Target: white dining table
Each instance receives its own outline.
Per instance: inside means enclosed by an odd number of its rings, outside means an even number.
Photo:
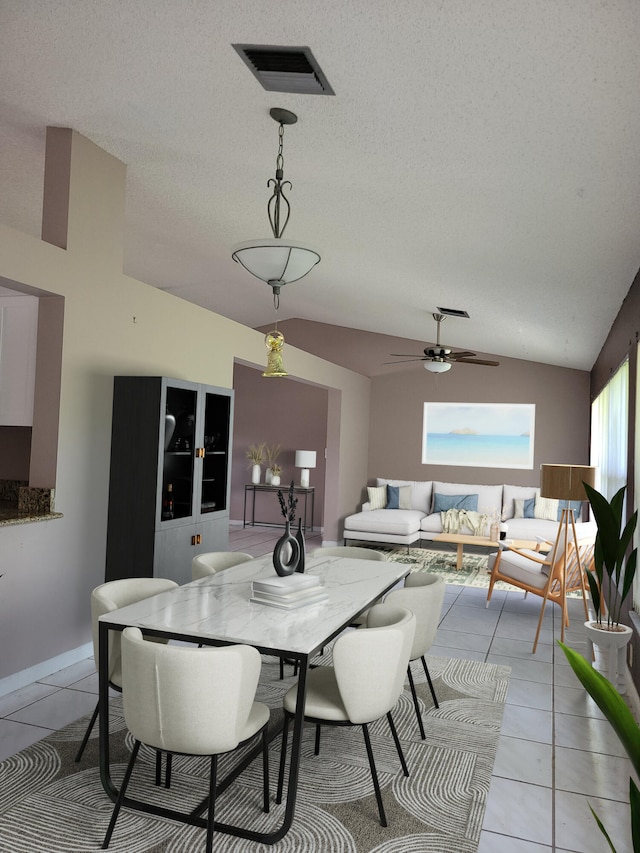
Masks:
[[[252,581],[276,576],[271,555],[252,560],[106,614],[99,619],[99,747],[101,780],[107,794],[114,801],[118,793],[110,774],[108,705],[109,695],[107,643],[109,630],[122,630],[128,626],[139,627],[145,635],[208,645],[249,644],[264,654],[277,656],[298,664],[298,687],[287,795],[282,824],[267,833],[215,821],[215,830],[267,844],[275,843],[287,833],[294,817],[304,716],[304,705],[308,667],[312,657],[353,622],[355,618],[408,574],[411,567],[400,563],[318,555],[307,557],[305,574],[317,575],[328,596],[326,600],[289,611],[250,601]],[[162,809],[145,802],[126,797],[125,806],[205,827],[205,821],[199,812],[184,813]],[[232,778],[220,783],[219,790],[225,790]],[[236,768],[233,778],[241,772]]]

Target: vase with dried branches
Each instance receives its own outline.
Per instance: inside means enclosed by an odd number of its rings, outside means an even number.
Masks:
[[[252,472],[252,484],[256,485],[260,483],[261,465],[265,459],[266,442],[262,442],[259,444],[254,444],[250,445],[246,452],[246,457],[249,461],[249,467]]]
[[[274,468],[277,464],[278,459],[282,449],[280,444],[265,445],[265,459],[267,466],[265,477],[265,483],[272,484],[272,479],[274,475]],[[278,477],[281,473],[282,469],[279,465]]]

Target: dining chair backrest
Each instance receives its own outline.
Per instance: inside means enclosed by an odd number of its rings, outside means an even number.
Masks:
[[[440,575],[423,572],[413,572],[406,578],[404,587],[388,593],[384,600],[387,603],[406,608],[412,611],[416,617],[416,627],[410,656],[410,660],[416,660],[426,653],[434,642],[440,618],[446,587],[444,579]]]
[[[194,581],[204,577],[253,559],[252,555],[241,552],[208,552],[195,556],[192,560],[192,580]]]
[[[141,601],[163,592],[176,588],[178,584],[171,579],[148,577],[125,578],[107,582],[95,588],[91,595],[91,610],[94,656],[95,663],[97,669],[99,661],[99,651],[98,628],[99,617],[125,606]],[[108,647],[109,663],[109,681],[121,688],[121,631],[110,631]]]
[[[233,750],[241,740],[252,709],[261,669],[261,656],[254,647],[243,645],[199,648],[173,645],[161,645],[145,640],[139,628],[129,627],[124,630],[122,642],[123,682],[123,701],[125,721],[134,738],[154,748],[196,755],[218,754]]]
[[[333,648],[333,664],[340,695],[350,721],[356,724],[368,723],[381,717],[393,708],[402,692],[414,634],[416,621],[414,614],[405,608],[385,603],[371,606],[368,615],[367,628],[348,632],[339,637]]]
[[[316,549],[312,552],[312,556],[337,556],[347,558],[362,559],[378,561],[387,561],[384,552],[362,547],[352,546],[329,546]]]

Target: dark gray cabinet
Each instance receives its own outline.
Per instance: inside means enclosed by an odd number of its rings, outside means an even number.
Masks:
[[[233,391],[226,389],[162,377],[119,376],[114,378],[114,389],[106,561],[106,580],[138,576],[168,577],[182,584],[191,580],[191,560],[197,553],[228,549],[231,441],[233,414]],[[170,490],[171,502],[166,499]]]

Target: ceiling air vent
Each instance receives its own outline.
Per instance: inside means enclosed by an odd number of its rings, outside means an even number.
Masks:
[[[469,318],[469,315],[467,311],[460,309],[451,309],[438,307],[437,310],[440,314],[448,316],[460,317],[465,318]]]
[[[234,48],[259,81],[265,90],[288,93],[327,95],[335,94],[308,47],[285,47],[258,45],[233,44]]]

